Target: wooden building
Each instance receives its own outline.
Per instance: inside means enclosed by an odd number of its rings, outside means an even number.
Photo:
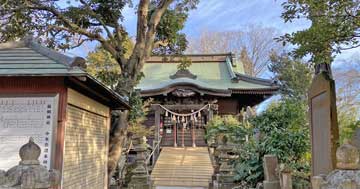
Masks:
[[[72,58],[41,46],[29,38],[22,41],[0,44],[0,169],[7,169],[19,163],[18,151],[21,145],[27,142],[30,136],[34,138],[35,142],[40,146],[42,151],[40,158],[42,164],[48,167],[60,170],[62,174],[61,188],[107,188],[108,177],[107,172],[107,164],[110,118],[110,111],[114,109],[129,109],[127,102],[120,96],[86,73],[81,67],[86,64],[83,58]]]
[[[160,140],[160,135],[163,135],[161,146],[205,146],[204,135],[204,126],[213,114],[226,115],[238,115],[243,108],[256,105],[268,98],[278,91],[278,86],[270,80],[252,77],[245,74],[241,62],[236,62],[233,55],[229,54],[187,55],[185,57],[173,56],[154,56],[148,59],[144,67],[143,72],[145,77],[141,80],[137,88],[144,99],[153,98],[154,102],[152,109],[153,110],[148,117],[147,125],[156,125],[155,144]],[[186,69],[179,69],[178,65],[185,61],[191,61],[191,65]]]

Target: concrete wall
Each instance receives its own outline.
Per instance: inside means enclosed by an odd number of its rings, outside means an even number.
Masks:
[[[108,152],[109,118],[110,112],[109,108],[71,89],[68,89],[68,102],[66,115],[67,119],[65,129],[65,139],[62,188],[82,188],[93,189],[107,188],[107,158]]]

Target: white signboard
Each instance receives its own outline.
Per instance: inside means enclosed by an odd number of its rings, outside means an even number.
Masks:
[[[47,97],[0,97],[0,169],[7,170],[20,162],[19,151],[20,147],[28,142],[29,137],[33,137],[35,142],[41,147],[41,154],[39,158],[40,163],[49,169],[51,164],[51,160],[53,133],[56,125],[57,107],[57,96]]]

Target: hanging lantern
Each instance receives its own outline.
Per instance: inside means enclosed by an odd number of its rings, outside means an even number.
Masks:
[[[165,114],[166,117],[168,117],[168,111],[166,111]]]
[[[172,115],[172,120],[175,121],[176,121],[176,119],[175,115]]]
[[[200,119],[201,117],[201,111],[199,111],[198,116]]]
[[[192,115],[190,117],[191,122],[192,121],[194,121],[194,117],[196,116]]]
[[[182,116],[182,122],[185,122],[185,118],[186,117]]]
[[[177,116],[177,122],[180,122],[180,116]]]

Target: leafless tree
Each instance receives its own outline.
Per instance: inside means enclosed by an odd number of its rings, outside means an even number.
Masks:
[[[360,56],[356,57],[352,57],[348,60],[342,61],[341,68],[340,66],[333,69],[334,77],[336,81],[337,93],[337,102],[339,111],[345,111],[354,110],[358,113],[360,113],[360,76],[360,69],[359,71],[360,63]]]
[[[203,30],[198,38],[189,39],[188,53],[218,53],[231,52],[236,54],[237,60],[243,63],[245,73],[254,76],[258,76],[264,73],[269,62],[269,56],[271,51],[279,52],[283,49],[282,45],[275,41],[274,38],[278,36],[279,32],[275,28],[264,27],[260,25],[249,25],[240,30],[228,31],[223,31],[219,32],[215,31]]]

